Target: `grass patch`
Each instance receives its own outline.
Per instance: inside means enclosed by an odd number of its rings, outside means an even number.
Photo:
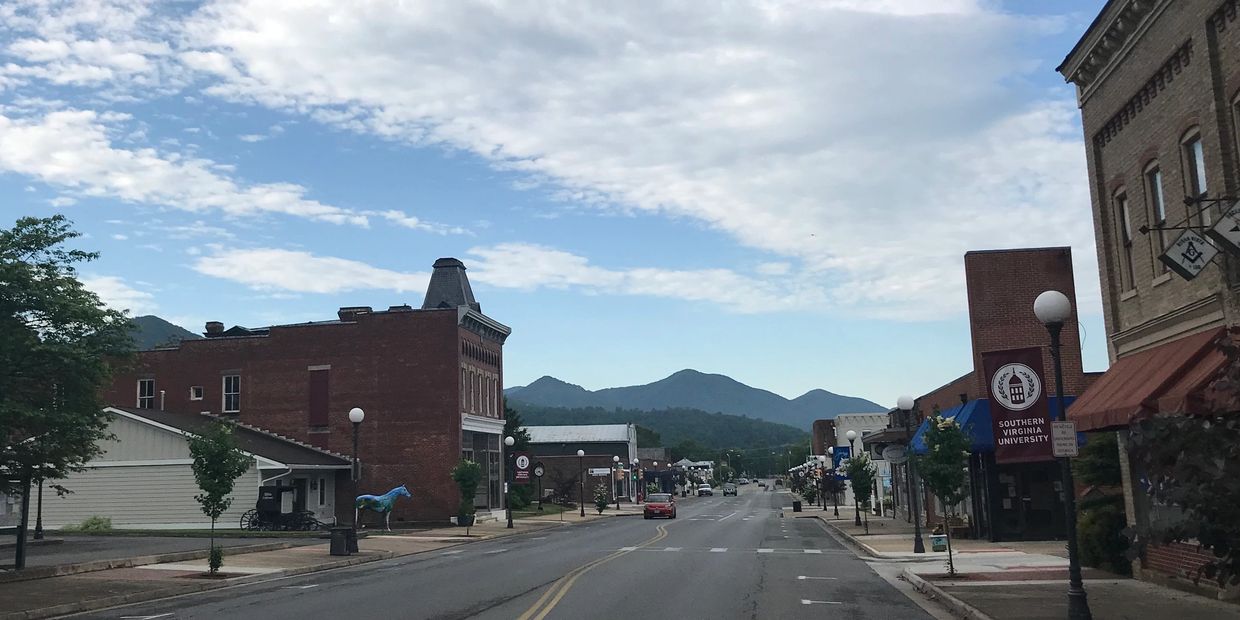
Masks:
[[[522,509],[512,511],[514,519],[551,515],[557,515],[561,513],[573,510],[578,510],[575,507],[571,508],[555,504],[548,503],[544,503],[542,512],[538,510],[537,503],[535,503]]]
[[[210,529],[178,530],[152,529],[115,529],[103,531],[68,530],[63,529],[56,532],[66,536],[105,536],[128,537],[167,537],[208,538],[211,534]],[[216,529],[215,536],[219,538],[316,538],[327,534],[327,530],[306,532],[300,531],[268,531],[226,530]]]

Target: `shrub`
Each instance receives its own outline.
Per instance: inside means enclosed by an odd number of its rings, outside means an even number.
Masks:
[[[1078,530],[1077,535],[1082,564],[1123,575],[1131,575],[1131,565],[1126,556],[1129,543],[1124,531],[1127,526],[1122,503],[1122,497],[1110,496],[1086,502],[1082,504],[1078,514]]]
[[[72,525],[67,525],[62,528],[63,531],[88,532],[104,532],[112,530],[112,523],[110,518],[94,515],[83,520],[80,524]]]
[[[223,561],[223,547],[216,545],[212,545],[209,555],[209,573],[217,573],[222,565]]]

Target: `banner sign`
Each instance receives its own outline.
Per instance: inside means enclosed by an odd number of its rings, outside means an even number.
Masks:
[[[513,461],[515,466],[514,469],[513,483],[518,484],[529,484],[530,480],[532,463],[529,454],[525,452],[515,452]]]
[[[1047,461],[1053,459],[1048,413],[1048,398],[1046,394],[1041,351],[1038,347],[982,353],[982,358],[990,394],[992,426],[997,464]]]
[[[846,447],[836,446],[833,450],[832,457],[833,463],[833,467],[836,471],[836,480],[843,480],[847,479],[847,476],[839,472],[843,471],[842,462],[843,461],[848,459],[851,453],[851,447]]]
[[[588,473],[592,476],[607,476],[611,473],[612,469],[610,468],[590,468]]]

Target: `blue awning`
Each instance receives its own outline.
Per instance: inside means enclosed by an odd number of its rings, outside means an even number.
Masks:
[[[970,451],[975,453],[993,452],[995,447],[988,399],[977,399],[941,412],[942,417],[950,419],[954,418],[972,439]],[[928,451],[924,437],[930,421],[925,420],[919,427],[911,441],[913,453],[921,455]],[[1050,420],[1058,420],[1058,397],[1049,397]],[[1064,396],[1065,408],[1070,407],[1075,400],[1075,396]]]

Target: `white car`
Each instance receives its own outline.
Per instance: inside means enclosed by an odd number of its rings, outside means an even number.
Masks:
[[[713,496],[713,490],[709,484],[700,484],[697,490],[697,494],[699,497],[704,495],[709,496]]]

